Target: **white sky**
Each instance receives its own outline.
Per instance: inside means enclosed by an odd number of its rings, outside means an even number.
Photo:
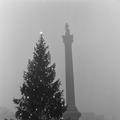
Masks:
[[[42,31],[46,37],[47,43],[50,47],[50,51],[52,55],[52,60],[56,62],[57,68],[57,76],[62,82],[64,88],[65,85],[64,57],[64,45],[62,41],[62,36],[64,33],[64,28],[65,22],[68,22],[70,26],[71,32],[74,36],[73,49],[74,71],[75,84],[76,96],[76,103],[80,112],[95,112],[99,114],[104,114],[109,116],[114,115],[119,117],[120,107],[120,33],[120,0],[79,0],[71,1],[67,0],[61,1],[49,0],[23,0],[1,0],[0,3],[0,69],[0,106],[5,106],[12,109],[16,106],[12,102],[13,97],[18,96],[19,92],[19,87],[22,82],[23,71],[26,69],[28,58],[32,57],[33,48],[35,44],[39,37],[39,32]]]

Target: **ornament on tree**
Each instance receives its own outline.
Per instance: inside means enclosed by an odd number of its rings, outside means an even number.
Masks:
[[[29,99],[29,96],[27,96],[27,99]]]

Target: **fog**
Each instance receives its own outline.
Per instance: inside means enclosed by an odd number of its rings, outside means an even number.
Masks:
[[[74,37],[73,47],[72,45],[73,53],[74,76],[76,99],[76,104],[80,112],[94,112],[97,114],[104,114],[108,118],[112,118],[112,116],[116,116],[116,118],[120,119],[120,33],[120,0],[54,0],[2,0],[0,2],[0,67],[0,106],[4,106],[14,110],[15,106],[12,101],[13,97],[18,97],[20,94],[19,87],[23,81],[23,72],[27,66],[28,59],[32,57],[33,52],[33,48],[35,44],[39,38],[39,33],[41,30],[44,34],[46,41],[49,46],[49,49],[52,56],[52,61],[56,63],[56,68],[57,74],[56,79],[60,78],[65,95],[65,61],[64,46],[63,42],[62,37],[65,31],[65,23],[68,22],[70,30]]]

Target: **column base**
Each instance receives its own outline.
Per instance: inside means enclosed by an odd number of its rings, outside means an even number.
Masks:
[[[81,115],[81,113],[80,113],[75,105],[69,105],[66,112],[63,114],[64,119],[67,120],[79,120],[79,119]]]

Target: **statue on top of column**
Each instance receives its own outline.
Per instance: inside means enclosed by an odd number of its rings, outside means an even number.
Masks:
[[[70,32],[68,23],[66,23],[65,26],[65,33],[66,35],[70,35]]]

